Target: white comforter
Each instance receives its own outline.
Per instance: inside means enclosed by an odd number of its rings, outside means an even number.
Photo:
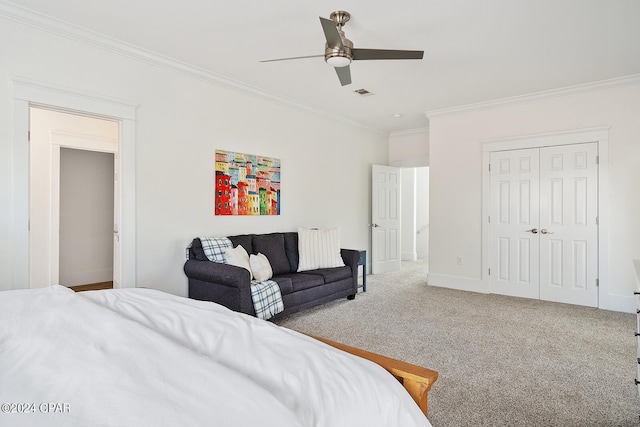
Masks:
[[[132,289],[76,293],[60,285],[42,289],[0,292],[0,426],[90,426],[94,425],[145,426],[325,426],[329,427],[388,426],[429,426],[428,421],[399,383],[378,365],[334,349],[308,337],[249,316],[233,312],[217,304],[192,300],[148,289]]]

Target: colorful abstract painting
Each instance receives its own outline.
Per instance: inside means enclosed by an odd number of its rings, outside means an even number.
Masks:
[[[280,215],[280,160],[276,158],[221,150],[215,150],[215,215]]]

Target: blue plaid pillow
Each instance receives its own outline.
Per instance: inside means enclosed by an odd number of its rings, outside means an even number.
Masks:
[[[225,263],[224,256],[226,249],[233,247],[230,239],[226,237],[210,237],[208,238],[200,238],[202,245],[203,250],[207,258],[211,261],[221,263]]]

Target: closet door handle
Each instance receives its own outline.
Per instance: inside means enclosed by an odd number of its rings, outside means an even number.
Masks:
[[[534,229],[526,230],[526,232],[531,232],[532,234],[536,234],[538,233],[538,229],[536,228],[532,228]]]
[[[540,232],[543,234],[554,234],[554,233],[549,231],[545,229],[541,229]]]

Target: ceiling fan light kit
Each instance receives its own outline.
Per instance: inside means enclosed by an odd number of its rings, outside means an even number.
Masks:
[[[347,66],[351,63],[351,59],[347,56],[337,55],[332,55],[325,58],[326,62],[330,65],[336,68],[339,68]]]
[[[345,37],[342,27],[350,20],[351,16],[347,11],[335,11],[330,14],[330,19],[320,17],[320,20],[326,40],[324,57],[326,62],[335,68],[337,75],[342,86],[351,84],[350,63],[355,60],[387,60],[410,59],[422,59],[424,51],[365,49],[357,49],[353,47],[353,43]],[[269,60],[261,62],[267,62],[314,57],[310,56]]]

